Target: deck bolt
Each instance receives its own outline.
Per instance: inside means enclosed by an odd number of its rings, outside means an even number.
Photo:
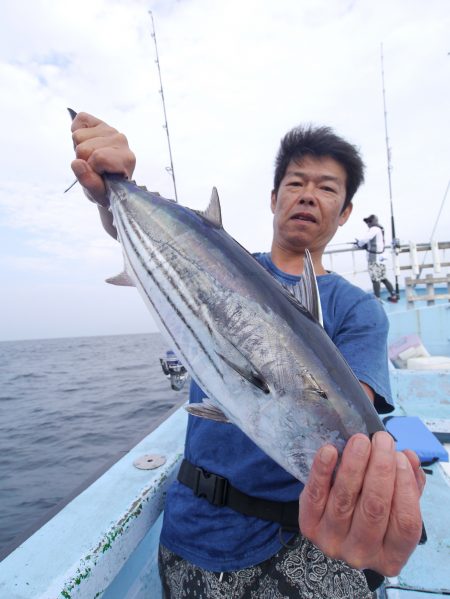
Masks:
[[[166,461],[166,457],[162,455],[154,454],[147,454],[140,457],[134,460],[133,464],[136,468],[146,470],[152,470],[158,468],[163,465]]]

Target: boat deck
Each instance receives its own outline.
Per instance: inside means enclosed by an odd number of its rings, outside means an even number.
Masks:
[[[399,576],[388,580],[383,590],[379,592],[379,596],[391,599],[419,599],[442,598],[450,596],[450,513],[448,506],[450,499],[450,462],[438,462],[426,468],[427,473],[427,482],[421,503],[423,517],[428,539],[426,543],[418,547]],[[450,371],[420,371],[391,369],[391,384],[396,406],[395,416],[417,415],[435,432],[440,431],[450,433]],[[431,355],[450,356],[450,304],[442,302],[430,307],[424,302],[413,310],[406,308],[403,300],[397,304],[384,304],[390,320],[390,342],[408,334],[418,334]],[[450,444],[445,444],[446,449],[450,454]]]

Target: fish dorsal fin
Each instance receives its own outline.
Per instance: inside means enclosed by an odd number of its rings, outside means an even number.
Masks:
[[[202,216],[211,223],[214,227],[222,228],[222,220],[220,203],[218,194],[217,189],[213,187],[209,204],[205,211],[195,211]]]
[[[304,271],[302,276],[298,282],[294,286],[290,285],[283,285],[291,294],[294,298],[306,308],[323,327],[323,319],[319,291],[310,252],[306,248],[304,259]]]
[[[185,406],[186,411],[192,415],[203,418],[219,422],[228,423],[230,422],[226,416],[219,408],[208,402],[202,402],[198,403],[193,403]]]
[[[124,271],[117,275],[110,277],[104,281],[108,282],[107,283],[119,286],[125,286],[134,287],[135,285],[131,278],[130,279],[129,275]]]

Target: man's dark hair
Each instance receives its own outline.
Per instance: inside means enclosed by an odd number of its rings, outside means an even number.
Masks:
[[[275,163],[274,190],[277,194],[281,182],[291,161],[299,161],[306,156],[317,157],[315,158],[329,157],[333,159],[343,167],[346,172],[346,197],[342,211],[349,205],[358,188],[364,180],[364,164],[357,148],[348,142],[336,135],[331,127],[315,127],[311,125],[297,127],[288,132],[282,139]]]

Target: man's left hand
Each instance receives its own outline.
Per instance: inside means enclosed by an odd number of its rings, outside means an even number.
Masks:
[[[419,502],[425,483],[425,477],[416,454],[411,451],[397,452],[391,436],[385,432],[377,432],[371,442],[365,435],[359,434],[353,436],[347,443],[333,483],[333,474],[338,458],[337,450],[331,445],[323,446],[316,455],[308,481],[300,496],[300,508],[299,521],[301,533],[311,541],[327,556],[344,561],[356,569],[371,569],[385,576],[397,576],[418,544],[422,530],[422,521]]]

